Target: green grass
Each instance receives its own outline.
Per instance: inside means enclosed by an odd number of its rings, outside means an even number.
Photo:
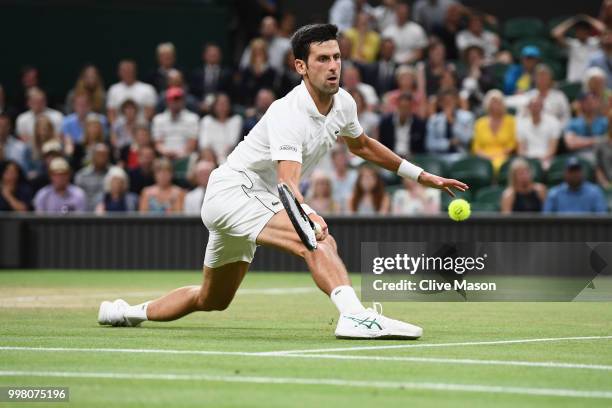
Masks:
[[[179,407],[306,407],[411,406],[530,407],[610,407],[611,398],[595,398],[426,389],[424,383],[612,392],[612,339],[571,340],[508,344],[357,350],[313,353],[323,355],[390,357],[395,361],[245,355],[223,355],[218,352],[261,352],[371,346],[409,345],[584,336],[612,336],[612,304],[592,302],[555,303],[385,303],[385,314],[423,326],[426,334],[419,341],[340,341],[332,336],[338,314],[328,298],[315,290],[308,274],[250,273],[231,307],[225,312],[195,314],[170,323],[145,322],[141,328],[110,328],[97,326],[96,317],[99,302],[116,294],[135,304],[174,288],[201,282],[200,273],[170,272],[104,272],[5,271],[0,273],[0,346],[83,348],[118,348],[212,351],[210,355],[97,352],[0,350],[0,371],[37,371],[42,377],[0,375],[0,386],[70,386],[70,403],[35,403],[35,407]],[[417,361],[413,358],[489,360],[566,363],[609,366],[605,369],[470,364],[454,361]],[[48,372],[77,373],[149,374],[153,379],[115,378],[49,377]],[[372,384],[365,387],[323,384],[273,384],[270,378],[291,381],[299,379],[362,381]],[[307,288],[299,294],[264,294],[257,290],[269,288]],[[384,388],[374,382],[419,383],[409,387]],[[161,379],[155,375],[199,375],[197,379]],[[253,377],[260,377],[261,383],[243,382]],[[29,404],[15,403],[16,408]]]

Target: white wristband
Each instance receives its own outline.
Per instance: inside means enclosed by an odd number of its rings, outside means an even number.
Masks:
[[[302,203],[301,206],[304,211],[305,211],[306,215],[314,214],[318,214],[307,204],[305,203]]]
[[[409,178],[413,180],[418,180],[419,176],[423,171],[423,169],[411,163],[404,159],[401,163],[397,172],[398,176]]]

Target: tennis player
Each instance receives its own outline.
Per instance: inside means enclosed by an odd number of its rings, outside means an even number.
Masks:
[[[364,308],[352,287],[345,267],[337,252],[337,246],[327,227],[325,220],[308,206],[299,192],[300,177],[308,175],[335,144],[338,137],[342,137],[353,154],[402,176],[416,180],[422,185],[445,190],[453,196],[451,189],[463,191],[468,188],[464,183],[430,174],[401,158],[383,145],[365,134],[357,119],[356,103],[348,93],[340,87],[341,58],[337,37],[337,27],[330,24],[317,24],[301,27],[291,38],[297,72],[303,77],[303,82],[282,98],[273,103],[258,123],[228,157],[226,162],[212,172],[201,211],[202,219],[210,234],[205,254],[202,285],[179,288],[156,300],[133,306],[120,299],[100,304],[98,320],[101,325],[136,326],[145,321],[171,321],[196,311],[221,311],[229,306],[253,259],[258,244],[286,251],[304,259],[317,286],[330,297],[340,313],[335,335],[340,338],[395,338],[416,339],[422,335],[421,327],[388,318],[369,308]],[[302,243],[279,199],[276,185],[285,182],[293,191],[311,220],[321,225],[323,231],[317,235],[318,248],[310,252]]]

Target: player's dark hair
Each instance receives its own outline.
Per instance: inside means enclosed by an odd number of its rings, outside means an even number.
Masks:
[[[337,26],[330,24],[310,24],[312,25],[307,25],[300,28],[294,33],[291,39],[291,44],[295,58],[300,60],[307,61],[310,49],[310,45],[313,43],[322,43],[331,40],[337,40],[338,32]]]

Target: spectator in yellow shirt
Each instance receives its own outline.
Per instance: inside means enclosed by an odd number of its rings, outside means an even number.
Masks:
[[[498,90],[491,90],[485,95],[483,104],[487,114],[476,121],[474,129],[474,133],[472,149],[473,153],[491,161],[495,171],[499,169],[503,163],[517,147],[515,119],[512,115],[506,113],[503,94]]]
[[[353,27],[345,31],[344,34],[352,43],[352,55],[354,60],[361,63],[370,63],[376,61],[377,56],[380,48],[380,35],[369,27],[369,15],[363,12],[358,14]]]

